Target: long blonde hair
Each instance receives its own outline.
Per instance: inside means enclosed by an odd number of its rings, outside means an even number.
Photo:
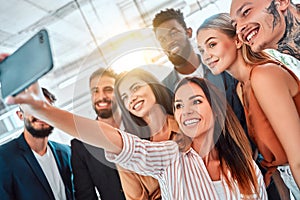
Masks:
[[[242,194],[249,195],[253,193],[259,194],[258,181],[256,176],[254,163],[252,158],[251,151],[246,135],[240,126],[238,121],[235,116],[231,114],[232,112],[230,108],[227,108],[227,111],[225,120],[226,132],[230,137],[236,149],[242,152],[243,156],[241,156],[239,161],[240,165],[243,168],[242,173],[240,168],[235,168],[235,164],[237,158],[233,160],[229,159],[229,155],[223,157],[223,162],[230,171],[234,178],[237,182],[240,190]],[[197,36],[201,30],[206,29],[211,29],[220,31],[226,35],[231,38],[237,37],[235,28],[231,23],[231,19],[228,13],[220,13],[210,17],[205,20],[201,26],[197,29]],[[243,44],[242,49],[241,49],[243,58],[248,65],[252,67],[258,65],[273,62],[277,62],[270,56],[264,52],[257,53],[252,51],[249,46]],[[230,182],[229,180],[226,181]]]

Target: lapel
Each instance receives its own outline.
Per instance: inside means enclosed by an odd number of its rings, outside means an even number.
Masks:
[[[56,148],[54,143],[50,141],[48,141],[48,145],[50,146],[50,150],[51,150],[54,156],[58,169],[64,183],[65,183],[65,180],[63,174],[65,173],[62,173],[62,168],[63,166],[61,165],[65,164],[63,162],[63,157],[62,152],[58,149]]]
[[[66,198],[69,199],[74,199],[73,194],[73,187],[72,183],[69,182],[70,178],[69,176],[71,176],[67,169],[69,164],[67,160],[68,159],[66,153],[60,148],[58,148],[58,146],[55,142],[49,141],[48,140],[48,144],[52,152],[56,162],[58,169],[64,185],[65,186],[65,190]]]
[[[40,182],[43,187],[48,194],[50,198],[48,199],[54,199],[54,195],[53,194],[50,186],[39,164],[32,151],[26,141],[25,142],[24,134],[23,134],[17,139],[18,147],[22,153],[22,154],[24,158],[27,163],[31,168],[36,177]]]
[[[165,86],[172,91],[174,91],[176,85],[179,81],[180,80],[177,72],[175,69],[176,68],[174,68],[163,81],[162,81]]]

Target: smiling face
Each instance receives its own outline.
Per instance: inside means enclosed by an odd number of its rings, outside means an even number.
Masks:
[[[255,52],[259,52],[267,48],[277,48],[277,44],[284,34],[285,30],[285,24],[284,17],[281,12],[279,4],[274,1],[276,0],[232,0],[230,14],[233,21],[233,25],[236,26],[238,37],[245,43],[251,46],[251,49]]]
[[[175,94],[174,111],[174,115],[176,120],[184,134],[191,138],[195,138],[208,135],[206,133],[213,131],[214,125],[214,119],[212,110],[210,105],[202,89],[198,85],[194,83],[189,82],[179,87]]]
[[[112,117],[113,114],[117,107],[115,102],[114,99],[114,90],[115,78],[108,76],[102,76],[93,78],[90,82],[90,89],[93,107],[98,117],[105,119]]]
[[[150,111],[155,104],[156,103],[156,99],[154,94],[150,86],[145,82],[134,76],[133,76],[123,79],[119,86],[118,91],[120,95],[126,109],[132,114],[145,120],[147,117]]]
[[[164,22],[160,24],[157,28],[155,32],[156,37],[171,62],[176,66],[181,65],[187,62],[186,60],[188,59],[192,51],[192,46],[189,40],[190,35],[188,33],[182,26],[181,24],[174,19],[172,19]]]
[[[236,44],[236,37],[231,38],[225,34],[218,30],[212,29],[203,29],[198,32],[197,38],[198,48],[202,58],[204,64],[206,64],[212,72],[213,74],[217,75],[230,68],[230,67],[236,60],[238,50]]]

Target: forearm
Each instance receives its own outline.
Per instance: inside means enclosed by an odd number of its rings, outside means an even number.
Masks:
[[[122,146],[122,139],[120,135],[116,129],[102,122],[97,121],[85,118],[71,113],[57,108],[51,105],[44,103],[44,105],[38,109],[34,109],[34,116],[42,120],[72,136],[92,145],[102,148],[106,150],[117,154],[120,153]]]
[[[299,189],[300,189],[300,163],[295,164],[290,162],[289,165],[290,163],[290,169],[291,167],[293,177]]]

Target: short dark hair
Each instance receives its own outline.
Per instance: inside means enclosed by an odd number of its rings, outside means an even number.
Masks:
[[[180,9],[176,10],[172,8],[164,10],[162,10],[158,13],[155,16],[152,22],[154,32],[156,31],[157,27],[161,25],[163,22],[174,19],[180,24],[181,24],[184,29],[187,29],[187,26],[184,20],[184,18],[183,14]]]
[[[111,78],[117,79],[118,76],[117,75],[113,70],[109,68],[108,69],[102,68],[97,69],[99,70],[94,71],[91,75],[89,79],[89,84],[92,80],[93,79],[96,77],[105,76],[113,77]]]

